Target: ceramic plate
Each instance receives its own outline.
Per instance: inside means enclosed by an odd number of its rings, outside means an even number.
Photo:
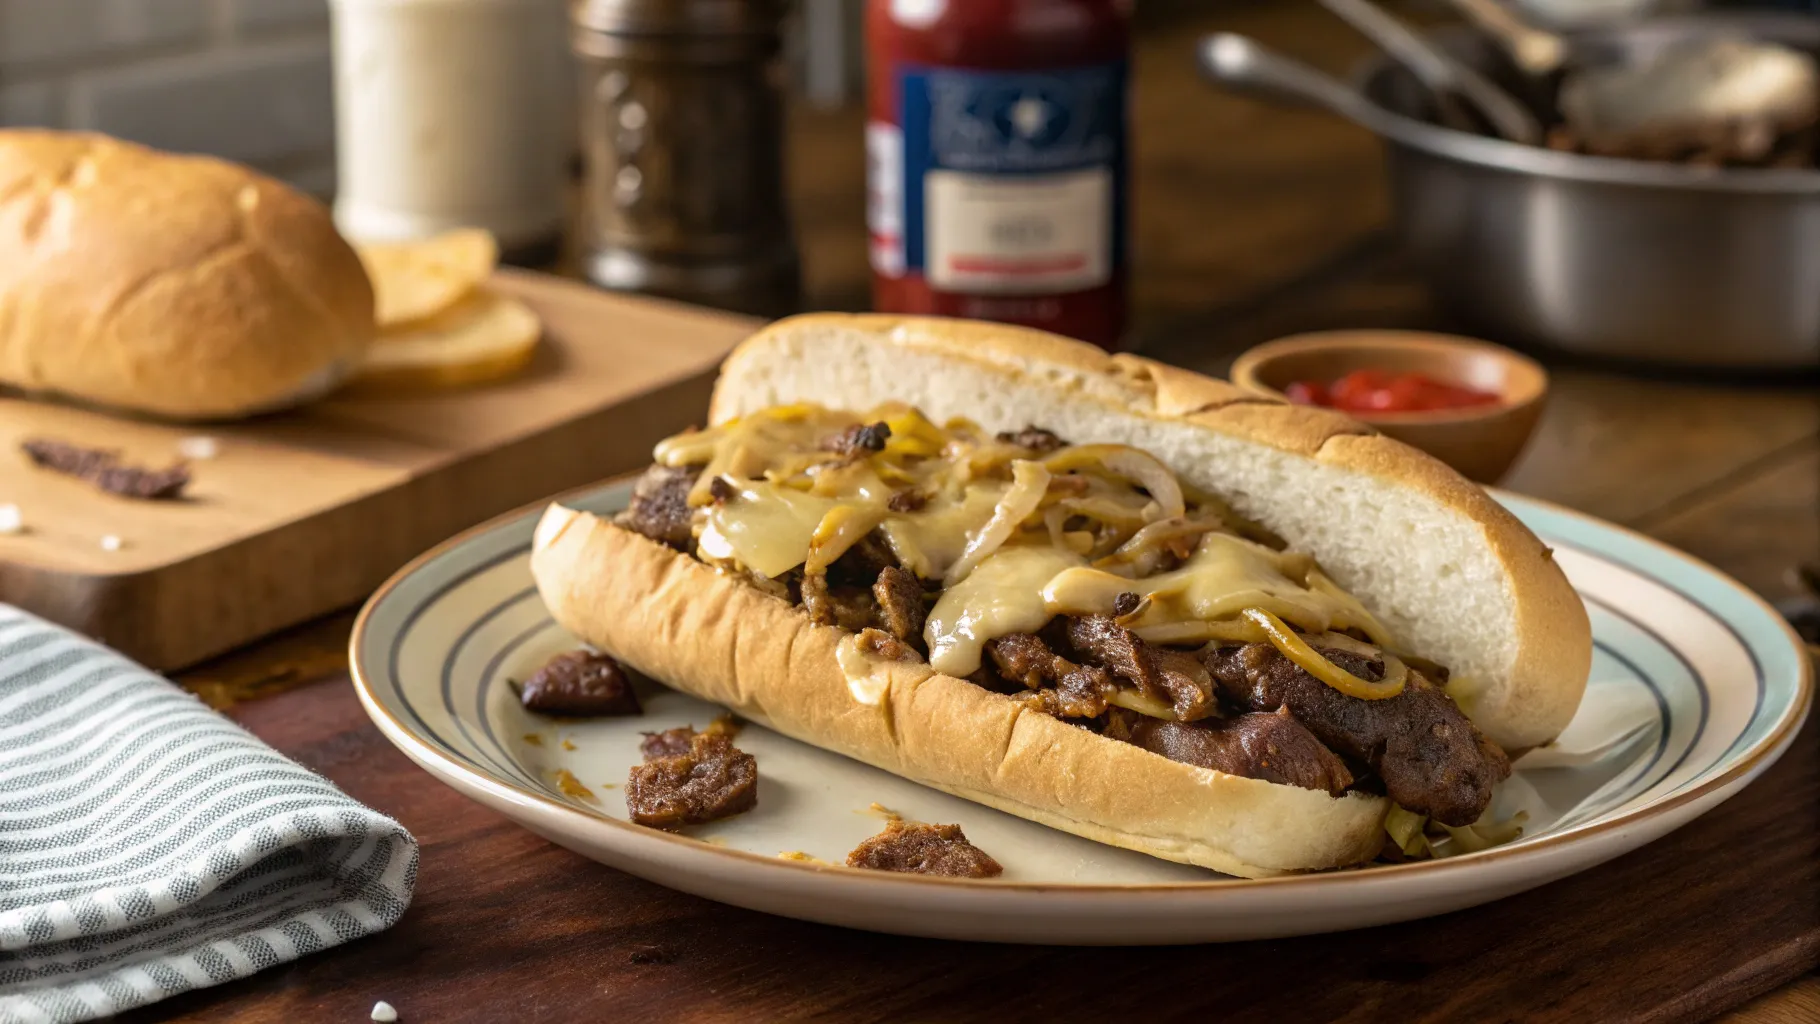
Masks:
[[[1587,699],[1559,742],[1523,757],[1494,808],[1500,816],[1528,812],[1525,837],[1489,851],[1430,862],[1255,881],[1235,879],[1090,842],[946,795],[750,725],[738,741],[762,766],[757,810],[674,835],[629,824],[620,787],[636,761],[639,733],[687,724],[705,727],[720,709],[656,685],[646,691],[643,717],[565,722],[525,713],[510,684],[577,642],[546,615],[529,575],[528,556],[537,510],[513,514],[455,538],[401,571],[368,604],[354,630],[351,652],[354,681],[369,714],[392,742],[442,781],[551,840],[603,863],[683,891],[761,911],[872,930],[949,938],[1068,944],[1168,943],[1274,937],[1362,927],[1439,914],[1502,898],[1604,862],[1685,824],[1749,783],[1787,749],[1808,709],[1812,686],[1807,654],[1781,619],[1757,597],[1709,568],[1633,533],[1554,507],[1502,494],[1505,503],[1550,544],[1591,613],[1596,649]],[[857,871],[831,865],[882,824],[880,807],[919,821],[954,822],[1006,867],[1002,880],[976,881]],[[623,481],[564,499],[567,504],[602,513],[622,508],[631,486]]]

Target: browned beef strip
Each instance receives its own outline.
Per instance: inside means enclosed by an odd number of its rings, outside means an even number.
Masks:
[[[1110,674],[1101,667],[1078,665],[1056,654],[1046,641],[1037,635],[1018,633],[988,641],[985,649],[999,676],[1022,684],[1028,691],[1014,696],[1025,707],[1059,718],[1096,718],[1107,710],[1109,699],[1118,689]]]
[[[897,639],[913,646],[921,644],[926,615],[922,585],[914,573],[896,566],[885,566],[879,573],[872,587],[872,593],[877,606],[878,626]]]
[[[640,749],[643,760],[647,762],[672,757],[685,755],[689,752],[692,740],[696,733],[692,726],[682,726],[655,733],[643,733],[644,738],[641,742]]]
[[[1137,687],[1142,693],[1170,703],[1178,718],[1189,721],[1206,717],[1216,710],[1214,687],[1207,670],[1191,655],[1146,643],[1134,633],[1105,616],[1069,617],[1067,624],[1069,642],[1081,659],[1102,665],[1113,674]]]
[[[870,627],[860,631],[856,638],[856,644],[863,653],[889,660],[921,662],[922,657],[919,651],[906,643],[880,629]]]
[[[822,573],[804,574],[801,582],[800,595],[804,607],[813,622],[819,625],[833,625],[849,632],[858,632],[873,624],[876,607],[871,592],[864,588],[842,585],[831,585],[827,576]]]
[[[1039,454],[1047,454],[1066,446],[1067,442],[1049,430],[1034,426],[1027,426],[1020,431],[999,433],[997,437],[998,441],[1014,444]]]
[[[824,441],[821,448],[849,457],[882,451],[892,432],[886,423],[881,421],[869,424],[854,424],[839,434]]]
[[[1457,827],[1475,822],[1488,806],[1493,786],[1510,774],[1509,759],[1478,731],[1442,690],[1412,669],[1403,693],[1390,699],[1368,700],[1347,696],[1309,675],[1267,643],[1208,649],[1203,656],[1210,671],[1227,697],[1258,712],[1285,708],[1333,751],[1367,764],[1381,777],[1388,796],[1403,807]],[[1347,652],[1326,649],[1322,653],[1337,665],[1362,678],[1375,680],[1381,676],[1381,663]]]
[[[34,464],[46,469],[79,478],[106,492],[124,497],[151,500],[169,500],[179,498],[191,479],[189,467],[181,462],[156,470],[122,463],[118,451],[84,447],[53,439],[37,438],[22,441],[21,448]]]
[[[637,715],[643,711],[626,672],[608,655],[577,649],[554,657],[523,683],[520,693],[521,702],[526,709],[540,713],[581,717]]]
[[[1211,719],[1191,724],[1165,721],[1126,711],[1113,711],[1104,735],[1127,741],[1169,759],[1239,776],[1327,792],[1336,797],[1344,794],[1354,781],[1344,762],[1283,708],[1274,713],[1249,713],[1229,719]]]
[[[1097,666],[1075,666],[1057,680],[1054,686],[1018,694],[1013,697],[1026,707],[1062,719],[1093,719],[1107,712],[1109,699],[1117,691],[1117,685],[1106,670]]]
[[[1014,633],[988,641],[984,650],[1002,677],[1022,683],[1029,690],[1036,690],[1059,679],[1075,668],[1074,664],[1060,657],[1038,636],[1026,633]]]
[[[757,770],[755,758],[737,749],[724,733],[710,730],[691,737],[689,752],[676,756],[659,758],[631,768],[626,788],[627,809],[632,822],[652,827],[670,829],[712,821],[751,809],[757,802]]]
[[[847,866],[865,869],[971,878],[989,878],[1002,875],[1003,867],[991,857],[968,841],[959,825],[936,825],[891,821],[884,831],[865,840],[847,856]]]
[[[893,551],[880,533],[874,530],[852,545],[828,567],[828,577],[832,584],[870,587],[886,567],[900,567]]]
[[[930,497],[925,493],[915,489],[904,489],[893,493],[887,501],[887,508],[892,511],[902,513],[911,513],[921,510],[927,503]]]
[[[653,465],[637,480],[628,508],[615,519],[616,524],[680,550],[688,550],[693,542],[692,523],[693,511],[688,504],[688,495],[703,467],[672,467]]]
[[[980,667],[966,677],[967,681],[990,692],[1021,696],[1028,693],[1018,682],[1004,678],[991,665],[988,660],[981,663]]]

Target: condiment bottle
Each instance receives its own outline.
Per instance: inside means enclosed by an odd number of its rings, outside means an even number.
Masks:
[[[584,265],[595,284],[765,315],[793,312],[799,296],[799,272],[784,187],[780,53],[785,0],[573,0],[571,42],[582,68],[581,135],[586,163]]]
[[[540,263],[557,255],[566,214],[566,168],[574,141],[574,77],[564,58],[566,25],[562,0],[332,0],[338,178],[335,218],[343,233],[362,240],[406,240],[464,226],[489,228],[510,260]]]
[[[1129,0],[868,0],[868,220],[875,305],[880,311],[964,316],[1030,325],[1116,348],[1126,318],[1126,100]]]

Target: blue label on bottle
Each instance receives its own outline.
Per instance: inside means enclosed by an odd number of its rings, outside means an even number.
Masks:
[[[897,199],[898,254],[885,262],[924,273],[932,285],[945,290],[990,294],[1051,294],[1084,290],[1107,283],[1124,258],[1125,210],[1126,67],[1123,62],[1038,72],[995,72],[909,66],[899,72],[901,137],[874,153],[901,159],[902,174],[886,176],[899,195],[875,197],[875,202]]]

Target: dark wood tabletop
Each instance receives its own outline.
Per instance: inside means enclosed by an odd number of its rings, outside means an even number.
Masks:
[[[1261,1020],[1703,1020],[1729,1011],[1732,1024],[1779,1024],[1820,1018],[1820,724],[1812,720],[1792,751],[1758,782],[1693,824],[1615,862],[1522,896],[1425,922],[1322,937],[1218,946],[1109,950],[975,945],[880,936],[768,917],[665,890],[554,847],[442,786],[390,747],[361,713],[344,672],[349,616],[341,614],[188,673],[181,680],[277,747],[408,826],[424,844],[416,902],[392,931],[139,1012],[131,1019],[264,1022],[364,1019],[376,999],[394,1003],[406,1022],[474,1021],[863,1019],[868,1020],[1176,1019]],[[1272,108],[1217,94],[1196,81],[1188,52],[1198,33],[1217,28],[1241,30],[1337,72],[1365,54],[1365,44],[1307,2],[1223,3],[1213,12],[1161,2],[1141,6],[1136,58],[1135,342],[1146,354],[1217,373],[1244,347],[1283,334],[1340,326],[1448,328],[1382,231],[1387,212],[1376,144],[1366,133],[1318,114]],[[1614,374],[1549,359],[1555,389],[1536,440],[1503,485],[1627,525],[1708,560],[1773,600],[1792,596],[1795,564],[1820,561],[1820,392],[1811,380],[1752,384]],[[796,112],[791,127],[799,230],[811,307],[864,308],[863,156],[858,112]]]

